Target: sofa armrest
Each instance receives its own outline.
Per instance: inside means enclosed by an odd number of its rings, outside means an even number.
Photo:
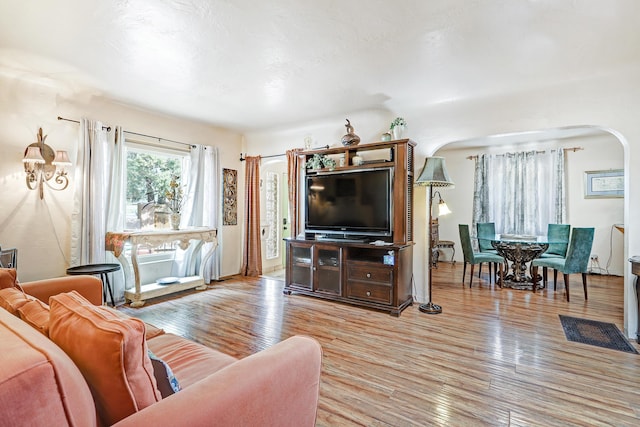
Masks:
[[[322,353],[320,345],[315,339],[303,336],[294,336],[269,348],[240,360],[226,367],[190,386],[122,420],[115,427],[149,425],[156,426],[209,426],[214,425],[227,426],[231,425],[290,426],[295,427],[315,425],[319,391]]]
[[[76,276],[70,276],[20,283],[20,285],[25,293],[35,297],[45,303],[49,304],[49,297],[74,290],[95,305],[102,305],[102,282],[99,278],[89,275],[78,275]]]

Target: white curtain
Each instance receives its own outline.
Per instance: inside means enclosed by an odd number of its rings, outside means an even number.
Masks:
[[[534,151],[496,155],[481,155],[477,157],[475,165],[475,180],[473,210],[473,229],[475,234],[475,224],[479,222],[494,222],[498,233],[546,235],[548,223],[564,223],[566,217],[564,155],[564,150],[559,149],[542,152]]]
[[[113,135],[113,141],[108,146],[110,150],[109,157],[111,161],[110,176],[108,183],[107,200],[106,231],[121,231],[125,229],[126,219],[126,159],[125,142],[122,127],[116,126]],[[121,270],[112,274],[111,283],[116,302],[124,301],[125,281],[124,271]],[[120,263],[112,252],[107,252],[106,257],[107,262],[112,263]]]
[[[107,133],[101,122],[81,118],[79,130],[79,142],[74,177],[75,186],[74,205],[72,213],[71,260],[71,266],[105,262],[105,255],[104,240],[106,229],[107,198],[108,192],[106,183],[110,182],[110,174],[111,166]]]
[[[204,267],[203,274],[206,283],[219,279],[220,273],[222,242],[221,174],[218,148],[209,146],[195,145],[191,148],[190,159],[190,166],[188,183],[186,193],[186,200],[181,219],[181,227],[196,226],[205,226],[217,228],[218,247]],[[212,243],[208,243],[203,246],[195,265],[198,269],[204,255],[209,251]],[[184,265],[190,265],[190,262],[185,262]]]

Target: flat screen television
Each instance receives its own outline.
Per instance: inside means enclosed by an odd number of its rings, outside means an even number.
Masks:
[[[339,237],[338,235],[351,236],[392,236],[392,214],[393,210],[392,183],[393,168],[384,168],[330,173],[306,176],[306,183],[305,232],[310,233],[322,233]]]

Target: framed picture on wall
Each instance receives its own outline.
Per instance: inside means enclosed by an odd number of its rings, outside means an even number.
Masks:
[[[586,171],[585,174],[585,198],[619,198],[624,197],[624,169],[616,169],[614,170]]]
[[[223,225],[237,225],[237,170],[229,169],[223,168]]]

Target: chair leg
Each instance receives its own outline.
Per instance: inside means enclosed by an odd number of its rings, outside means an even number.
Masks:
[[[587,277],[586,273],[582,273],[582,278],[584,291],[585,301],[588,299],[587,290]]]
[[[479,264],[478,278],[481,278],[482,267],[482,263]]]
[[[564,283],[565,285],[566,299],[568,303],[570,301],[569,282],[569,275],[567,274],[563,274],[564,276]]]
[[[464,261],[463,268],[463,275],[462,282],[464,285],[464,281],[466,272],[467,265],[467,261]]]
[[[547,267],[544,267],[543,265],[543,286],[545,287],[547,286],[548,276],[548,272]],[[555,286],[554,289],[555,291]],[[536,271],[535,269],[534,271]]]
[[[473,275],[475,265],[473,264],[471,264],[470,275],[470,288],[472,287]],[[481,267],[481,264],[480,265]]]
[[[500,288],[502,288],[503,280],[504,280],[504,276],[503,263],[499,263],[499,284]]]
[[[554,271],[554,291],[556,290],[557,274],[558,273],[556,269],[552,270]]]

